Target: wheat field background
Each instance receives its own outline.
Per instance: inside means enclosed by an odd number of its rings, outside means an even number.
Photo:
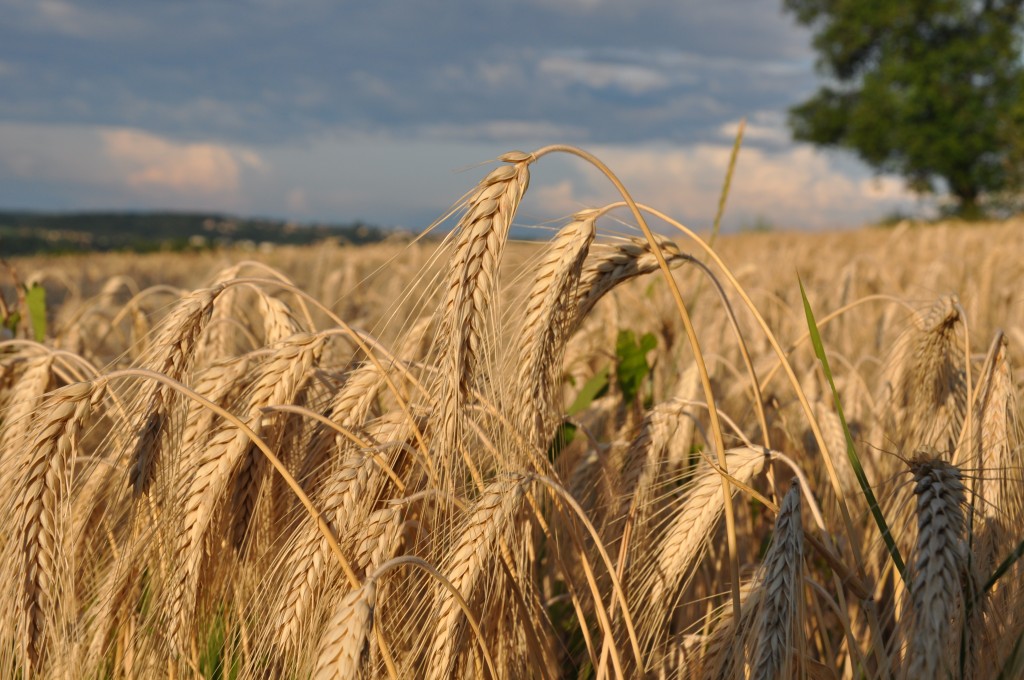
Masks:
[[[504,155],[457,206],[457,228],[442,240],[400,240],[356,249],[330,246],[263,253],[28,258],[11,262],[22,281],[46,286],[49,317],[45,341],[9,336],[0,346],[0,676],[20,678],[1018,678],[1024,676],[1024,481],[1020,399],[1014,368],[1024,362],[1024,224],[901,226],[819,234],[749,233],[706,241],[635,205],[597,206],[548,225],[550,242],[509,242],[508,233],[540,153]],[[644,214],[660,235],[645,233],[636,217]]]

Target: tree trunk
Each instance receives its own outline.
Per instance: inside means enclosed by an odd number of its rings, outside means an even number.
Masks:
[[[979,192],[977,188],[973,186],[963,187],[965,186],[953,187],[953,193],[957,200],[957,204],[954,214],[961,219],[970,220],[976,220],[981,219],[985,216],[984,211],[978,202],[979,196]]]

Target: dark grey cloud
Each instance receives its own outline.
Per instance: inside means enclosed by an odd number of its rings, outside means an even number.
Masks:
[[[415,136],[439,130],[485,139],[492,121],[513,121],[572,133],[572,141],[623,143],[660,139],[688,142],[710,139],[721,124],[756,111],[782,109],[813,84],[807,38],[773,2],[677,0],[638,1],[568,0],[407,2],[247,1],[124,2],[113,0],[0,0],[0,46],[1,120],[136,127],[185,140],[217,138],[237,143],[277,143],[343,128]]]
[[[784,111],[817,87],[808,35],[780,12],[780,0],[444,0],[439,2],[318,0],[0,0],[0,206],[33,208],[208,209],[318,220],[365,220],[420,229],[447,211],[485,169],[475,166],[508,150],[561,142],[582,145],[611,163],[636,196],[699,226],[713,215],[738,120],[748,117],[747,135],[730,198],[727,226],[764,217],[780,225],[814,227],[854,224],[909,200],[892,177],[876,187],[867,169],[790,142]],[[605,178],[576,163],[549,157],[539,163],[521,216],[524,222],[542,222],[615,199]]]

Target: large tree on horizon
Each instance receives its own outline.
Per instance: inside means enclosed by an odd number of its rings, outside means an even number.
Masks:
[[[916,193],[948,193],[956,200],[955,213],[976,217],[986,199],[1015,193],[1024,183],[1024,67],[1021,56],[1022,0],[783,0],[784,8],[812,30],[819,71],[828,81],[814,96],[790,110],[789,123],[795,138],[819,145],[850,149],[877,171],[901,174]]]

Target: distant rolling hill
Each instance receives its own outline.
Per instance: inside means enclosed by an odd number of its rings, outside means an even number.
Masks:
[[[235,245],[287,244],[305,245],[333,239],[343,243],[361,244],[379,241],[395,232],[357,222],[346,225],[302,224],[277,220],[239,217],[210,213],[138,212],[89,212],[49,213],[0,210],[0,256],[91,251],[120,251],[147,252],[161,250],[194,250]]]

